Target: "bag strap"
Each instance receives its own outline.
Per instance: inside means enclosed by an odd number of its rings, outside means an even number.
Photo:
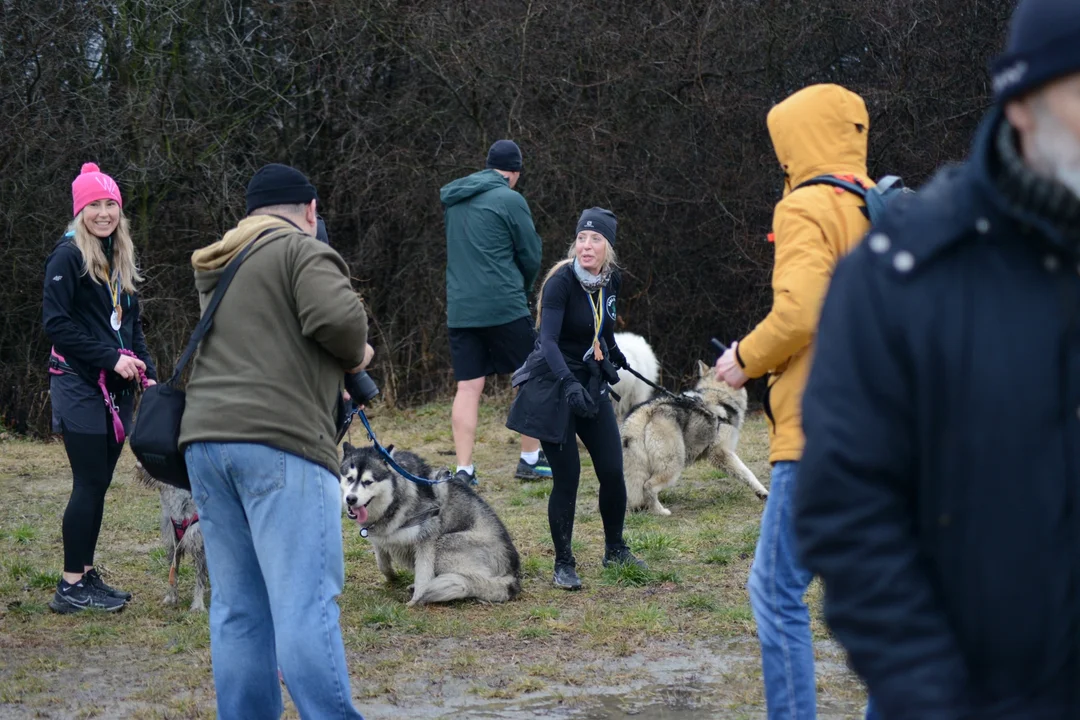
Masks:
[[[194,330],[171,378],[167,381],[167,385],[174,386],[179,379],[186,364],[190,361],[202,339],[212,326],[212,317],[221,301],[226,290],[239,268],[246,255],[256,243],[269,233],[279,230],[279,228],[269,228],[261,233],[244,247],[238,255],[229,262],[215,289],[214,294]]]
[[[815,185],[829,185],[847,190],[865,199],[867,191],[862,185],[855,182],[851,182],[832,175],[822,175],[806,181],[798,185],[795,189]]]

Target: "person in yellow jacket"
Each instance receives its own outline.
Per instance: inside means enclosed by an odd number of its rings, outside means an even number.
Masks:
[[[869,119],[864,101],[856,94],[835,84],[818,84],[801,89],[772,108],[767,117],[769,133],[785,177],[785,191],[774,212],[772,238],[775,245],[775,264],[772,277],[773,303],[767,317],[716,361],[717,377],[738,388],[750,379],[770,374],[764,406],[769,421],[771,480],[748,587],[760,643],[768,718],[815,718],[816,706],[813,653],[808,610],[802,598],[813,576],[797,560],[792,519],[792,506],[797,466],[803,449],[800,402],[809,371],[820,310],[837,261],[855,247],[870,227],[863,199],[850,191],[823,184],[802,185],[820,176],[833,175],[868,188],[874,186],[866,173]]]

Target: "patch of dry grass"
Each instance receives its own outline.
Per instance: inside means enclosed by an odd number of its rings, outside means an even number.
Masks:
[[[389,585],[377,570],[370,546],[349,523],[343,524],[347,586],[339,601],[355,696],[362,711],[366,701],[409,702],[401,677],[438,682],[447,696],[466,695],[504,699],[610,681],[606,662],[651,648],[683,646],[697,641],[746,640],[750,662],[726,683],[730,702],[762,706],[753,624],[745,589],[762,506],[747,487],[700,463],[661,498],[673,516],[629,515],[625,533],[630,546],[650,564],[649,572],[602,569],[603,531],[597,507],[598,485],[585,452],[573,543],[585,589],[571,594],[550,586],[553,558],[546,511],[550,481],[523,484],[512,477],[518,458],[517,437],[503,426],[508,402],[499,396],[482,404],[475,459],[482,494],[504,520],[523,558],[523,595],[515,602],[493,606],[470,602],[406,609],[408,578]],[[0,702],[47,714],[87,698],[137,717],[212,717],[214,708],[207,616],[186,613],[194,583],[189,565],[180,570],[181,607],[163,607],[168,566],[158,545],[158,496],[131,480],[133,458],[126,448],[108,496],[97,562],[110,583],[135,592],[135,601],[121,614],[107,617],[55,616],[46,607],[62,564],[61,520],[71,483],[62,444],[8,440],[0,442],[0,643]],[[432,404],[408,410],[373,409],[369,416],[381,442],[416,451],[436,466],[454,463],[448,404]],[[761,413],[750,416],[739,454],[768,486],[767,437]],[[90,677],[77,672],[91,652],[107,657],[118,673],[94,676],[95,690],[85,689]],[[843,674],[832,683],[839,696],[855,700],[861,691]],[[818,637],[826,635],[817,615],[819,590],[815,582],[810,594]],[[358,423],[350,440],[357,445],[367,440]]]

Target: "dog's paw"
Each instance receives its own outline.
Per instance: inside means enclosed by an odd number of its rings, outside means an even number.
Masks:
[[[415,592],[415,584],[410,584],[406,589],[407,593],[411,595]]]
[[[203,599],[199,599],[195,601],[194,600],[189,609],[189,612],[196,613],[206,613],[207,611]]]
[[[662,516],[669,516],[673,513],[665,507],[661,507],[657,509],[657,513]]]
[[[172,592],[168,592],[163,599],[163,604],[167,606],[177,606],[179,599],[177,593]]]
[[[755,493],[760,500],[765,501],[767,500],[769,494],[768,491],[766,491],[762,493]]]

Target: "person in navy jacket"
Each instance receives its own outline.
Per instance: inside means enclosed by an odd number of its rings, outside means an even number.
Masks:
[[[994,62],[995,103],[982,122],[965,162],[942,170],[916,194],[901,198],[851,255],[840,261],[823,306],[816,355],[803,402],[806,445],[797,483],[795,523],[800,557],[825,583],[825,619],[869,690],[877,717],[933,719],[1080,718],[1080,202],[1080,4],[1073,0],[1021,0],[1013,17],[1006,52]]]
[[[69,613],[92,608],[110,611],[120,610],[132,594],[108,586],[94,567],[94,557],[103,514],[105,496],[131,422],[136,386],[156,383],[156,372],[143,335],[136,284],[141,281],[119,187],[93,163],[86,163],[72,185],[74,218],[46,261],[43,298],[43,324],[53,346],[49,363],[53,430],[62,434],[73,475],[73,490],[63,518],[64,569],[50,607],[56,612]]]

